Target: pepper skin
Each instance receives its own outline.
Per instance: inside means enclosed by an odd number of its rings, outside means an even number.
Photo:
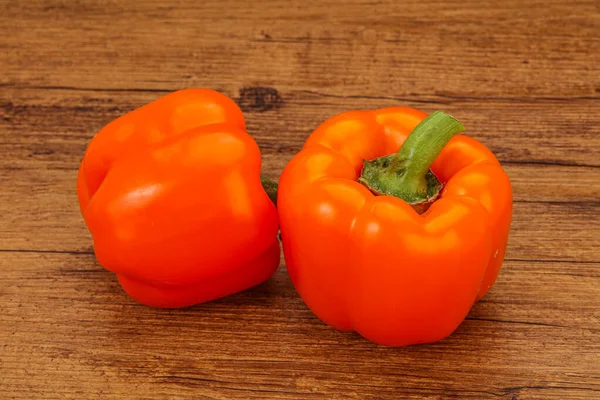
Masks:
[[[77,189],[81,211],[93,238],[97,259],[104,268],[116,273],[120,284],[131,297],[146,305],[169,308],[187,306],[215,299],[247,289],[268,279],[279,266],[278,221],[276,208],[262,188],[260,176],[261,156],[258,146],[246,132],[243,114],[232,100],[213,90],[189,89],[172,93],[116,119],[101,130],[89,144],[79,170]]]
[[[495,282],[505,254],[512,211],[512,192],[509,179],[492,153],[482,143],[463,135],[454,136],[437,157],[431,169],[444,185],[440,198],[421,216],[403,200],[392,196],[376,196],[358,181],[365,160],[370,160],[397,152],[409,134],[427,115],[414,109],[395,107],[373,111],[351,111],[331,118],[316,129],[307,140],[302,150],[287,165],[280,179],[278,205],[285,259],[293,283],[304,301],[318,317],[331,326],[341,330],[356,331],[371,341],[384,345],[397,346],[438,341],[450,335],[464,319],[475,301],[485,295]]]

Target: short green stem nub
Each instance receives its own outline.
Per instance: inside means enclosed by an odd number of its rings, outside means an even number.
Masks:
[[[402,199],[413,206],[418,211],[423,211],[423,204],[429,204],[437,198],[443,186],[429,169],[439,154],[452,137],[465,129],[461,123],[451,116],[440,111],[435,111],[426,118],[416,127],[396,154],[389,155],[365,162],[359,181],[366,185],[369,189],[378,194],[394,196]]]
[[[274,181],[270,179],[263,176],[261,176],[261,183],[263,187],[263,188],[269,197],[272,202],[276,205],[277,205],[277,200],[278,184]]]

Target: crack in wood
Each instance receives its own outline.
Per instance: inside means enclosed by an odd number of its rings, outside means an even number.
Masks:
[[[429,99],[419,98],[424,95],[415,95],[415,97],[378,96],[366,95],[340,95],[320,92],[312,90],[292,90],[291,94],[310,94],[319,97],[329,98],[354,99],[388,100],[429,104],[450,104],[450,100],[467,101],[489,101],[534,102],[542,101],[555,102],[586,101],[595,101],[600,100],[600,96],[534,96],[530,97],[518,96],[468,96],[436,93],[425,95],[433,97]],[[51,90],[64,90],[98,92],[102,93],[109,92],[138,92],[161,93],[169,93],[182,88],[171,88],[167,89],[159,88],[139,88],[135,87],[125,88],[111,88],[66,86],[56,85],[33,85],[9,83],[0,83],[0,87],[16,89]],[[265,88],[271,90],[277,90],[273,88]],[[252,87],[241,89],[251,89]],[[255,89],[261,89],[260,86]]]

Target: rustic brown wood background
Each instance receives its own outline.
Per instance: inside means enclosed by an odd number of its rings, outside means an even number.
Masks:
[[[210,0],[185,2],[151,1],[0,0],[0,399],[135,399],[420,399],[600,399],[600,13],[598,0],[582,1],[410,0],[406,1],[348,0],[341,2],[275,0],[258,2]],[[451,337],[437,344],[402,348],[381,348],[354,334],[334,331],[315,318],[294,291],[283,264],[273,279],[247,292],[184,310],[155,310],[135,303],[123,293],[113,276],[95,262],[91,239],[78,210],[74,185],[79,161],[93,134],[109,121],[168,92],[185,87],[211,87],[234,97],[247,115],[249,130],[263,150],[265,174],[275,179],[315,126],[328,117],[348,109],[409,105],[427,111],[446,110],[462,120],[470,133],[497,153],[513,182],[515,199],[513,224],[507,259],[496,286]]]

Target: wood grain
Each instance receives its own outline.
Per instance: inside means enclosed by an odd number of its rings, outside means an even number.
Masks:
[[[43,254],[10,252],[4,259],[4,292],[2,341],[6,344],[4,358],[8,393],[21,387],[32,387],[44,394],[82,391],[91,395],[101,393],[111,398],[128,398],[127,387],[157,388],[154,398],[202,393],[217,398],[330,398],[352,392],[356,398],[395,398],[400,392],[408,398],[436,397],[479,398],[491,397],[546,398],[592,398],[598,387],[597,377],[598,329],[595,313],[600,308],[598,264],[577,266],[566,263],[507,262],[500,280],[491,295],[476,305],[469,317],[454,335],[438,344],[395,349],[376,346],[353,334],[334,331],[317,320],[295,294],[285,270],[281,269],[270,281],[249,291],[214,302],[183,310],[155,310],[136,304],[121,291],[111,274],[96,265],[92,254]],[[136,386],[125,384],[131,378]]]
[[[0,1],[0,328],[0,399],[199,399],[595,399],[600,397],[600,115],[600,14],[597,1],[434,1],[267,1],[256,3],[208,0],[201,2],[35,0],[27,2]],[[75,189],[77,166],[93,134],[109,121],[168,92],[185,87],[211,87],[235,98],[247,117],[248,129],[262,148],[264,173],[275,179],[314,128],[328,117],[345,110],[407,105],[429,112],[440,108],[460,118],[469,132],[496,152],[514,184],[515,208],[507,259],[496,285],[452,336],[437,344],[394,349],[377,346],[354,334],[334,331],[315,318],[294,291],[283,263],[273,279],[241,294],[183,310],[159,310],[138,305],[124,294],[113,276],[95,262],[91,239],[78,210]]]

